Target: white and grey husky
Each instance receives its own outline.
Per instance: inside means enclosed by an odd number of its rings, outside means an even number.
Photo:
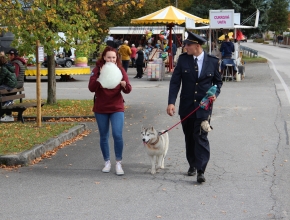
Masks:
[[[159,135],[158,131],[153,128],[154,127],[146,128],[142,127],[141,132],[142,139],[147,152],[151,160],[151,164],[152,166],[151,170],[151,174],[155,174],[156,173],[156,169],[162,168],[163,170],[164,166],[164,160],[166,156],[169,146],[169,138],[168,133],[163,134]],[[164,132],[164,130],[160,132]],[[156,168],[156,164],[157,162],[157,166]]]

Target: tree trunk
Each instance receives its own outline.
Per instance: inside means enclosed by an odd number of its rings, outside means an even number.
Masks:
[[[55,67],[55,62],[54,55],[49,55],[51,56],[47,56],[48,74],[48,81],[47,100],[47,104],[56,104],[56,84]]]

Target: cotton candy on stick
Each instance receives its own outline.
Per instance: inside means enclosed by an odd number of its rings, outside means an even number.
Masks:
[[[100,77],[96,80],[99,81],[103,88],[112,89],[114,89],[121,81],[123,77],[123,76],[120,69],[117,66],[117,65],[111,62],[106,62],[103,66],[100,72]]]

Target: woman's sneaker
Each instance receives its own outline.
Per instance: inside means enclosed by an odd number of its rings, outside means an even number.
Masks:
[[[107,173],[109,173],[111,168],[111,164],[109,159],[108,161],[105,162],[105,166],[102,170],[102,172]]]
[[[8,100],[10,101],[6,101],[4,105],[3,106],[3,107],[7,107],[7,106],[15,104],[14,103],[14,101],[12,100]]]
[[[122,168],[121,161],[117,161],[116,164],[116,174],[119,175],[124,175],[124,172]]]

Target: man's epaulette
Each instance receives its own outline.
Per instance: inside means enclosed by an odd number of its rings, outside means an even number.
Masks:
[[[219,59],[219,58],[213,55],[207,54],[208,56],[214,58]]]
[[[187,55],[187,52],[185,52],[179,55],[180,56]]]

